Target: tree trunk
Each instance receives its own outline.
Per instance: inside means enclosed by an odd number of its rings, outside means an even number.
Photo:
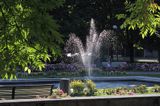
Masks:
[[[130,43],[129,48],[129,53],[130,59],[130,63],[133,63],[134,61],[134,50],[133,43]]]
[[[134,61],[134,50],[133,43],[133,39],[131,31],[128,31],[127,29],[127,39],[128,43],[129,55],[129,59],[130,63],[133,63]]]

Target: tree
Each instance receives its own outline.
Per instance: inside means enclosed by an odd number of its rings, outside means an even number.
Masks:
[[[130,29],[135,30],[136,28],[140,29],[140,34],[141,34],[143,38],[149,34],[150,35],[152,35],[156,33],[158,27],[159,29],[160,25],[160,7],[158,3],[159,0],[155,1],[157,0],[135,0],[135,2],[130,2],[130,0],[128,0],[125,2],[126,8],[126,12],[125,14],[121,14],[117,15],[118,19],[124,19],[124,21],[122,25],[121,26],[122,29],[124,29],[126,28],[130,30]]]
[[[88,32],[91,18],[95,19],[97,28],[97,31],[100,32],[104,30],[105,29],[113,29],[112,26],[116,24],[117,25],[119,24],[117,20],[114,16],[120,9],[121,7],[119,6],[123,5],[124,0],[116,1],[118,0],[66,0],[66,1],[62,7],[60,8],[55,9],[52,14],[54,15],[56,14],[55,18],[57,19],[61,27],[60,29],[63,34],[64,35],[68,35],[71,33],[77,33],[75,34],[84,40],[89,31]]]
[[[81,38],[84,43],[85,43],[86,35],[88,35],[90,22],[91,18],[95,19],[96,24],[96,28],[99,33],[105,29],[108,30],[113,30],[113,25],[120,26],[120,21],[118,21],[114,15],[120,12],[123,5],[125,0],[66,0],[66,1],[62,7],[60,8],[55,9],[52,14],[56,14],[56,18],[61,27],[60,30],[65,36],[67,40],[70,33],[74,33]],[[110,52],[111,50],[110,54],[112,55],[113,58],[113,51],[111,48]],[[119,32],[120,34],[120,30],[115,30]],[[118,34],[115,35],[119,36]],[[106,46],[107,48],[107,45],[103,45]],[[105,55],[107,55],[106,53]]]
[[[2,78],[16,78],[16,72],[19,70],[23,70],[31,74],[31,70],[34,69],[43,70],[41,69],[45,67],[44,61],[45,62],[50,59],[50,55],[48,54],[48,50],[49,50],[55,55],[60,53],[58,45],[63,42],[60,34],[58,31],[58,25],[57,25],[55,20],[48,14],[51,10],[62,5],[63,1],[64,0],[1,0],[0,3],[0,57],[0,74]]]

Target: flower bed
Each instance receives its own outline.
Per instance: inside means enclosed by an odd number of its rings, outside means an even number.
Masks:
[[[160,64],[156,63],[126,63],[119,65],[119,67],[106,67],[100,66],[102,67],[96,67],[94,66],[93,70],[102,69],[108,71],[129,71],[133,70],[144,71],[152,71],[156,72],[159,71],[160,73]],[[71,71],[76,71],[85,70],[85,67],[82,65],[77,63],[71,64],[60,63],[58,64],[46,64],[46,66],[45,70],[48,71],[64,71],[62,70]]]
[[[156,85],[152,87],[147,87],[146,85],[142,85],[136,86],[132,88],[127,88],[123,87],[117,88],[111,88],[101,89],[97,89],[94,82],[90,80],[87,80],[83,82],[79,80],[74,80],[76,81],[72,81],[70,85],[71,85],[72,93],[71,91],[71,96],[99,96],[114,95],[132,95],[141,94],[145,94],[160,93],[160,86]]]
[[[87,71],[83,65],[77,63],[71,64],[60,63],[58,64],[46,64],[46,68],[42,72],[36,71],[34,71],[30,74],[29,74],[25,72],[21,72],[17,73],[17,77],[20,78],[33,78],[40,77],[51,78],[55,78],[60,77],[58,78],[67,77],[78,77],[87,76],[88,72]],[[92,76],[123,76],[127,75],[127,72],[137,72],[135,71],[142,72],[160,72],[160,64],[154,63],[146,64],[148,63],[136,63],[130,64],[124,63],[126,64],[122,64],[118,67],[96,67],[92,68]],[[154,76],[153,74],[152,76]]]
[[[148,87],[145,85],[141,85],[130,88],[125,87],[113,88],[97,89],[95,83],[93,81],[89,80],[82,81],[80,80],[73,80],[75,81],[71,81],[70,85],[71,89],[70,90],[70,95],[68,95],[72,97],[83,96],[111,96],[115,95],[113,96],[128,95],[132,95],[130,96],[134,95],[149,94],[159,94],[160,92],[160,87],[159,85],[151,86],[153,87]],[[67,94],[65,94],[62,90],[58,89],[54,89],[53,92],[52,96],[49,97],[55,97],[53,98],[57,97],[59,98],[68,97]]]

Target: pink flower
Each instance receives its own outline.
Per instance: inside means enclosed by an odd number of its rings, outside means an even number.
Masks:
[[[135,93],[134,92],[130,92],[127,94],[131,95],[135,95]]]
[[[64,94],[63,90],[59,89],[57,92],[58,95],[63,95]]]

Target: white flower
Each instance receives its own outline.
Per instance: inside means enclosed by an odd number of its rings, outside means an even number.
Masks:
[[[85,93],[89,93],[89,89],[88,88],[84,88],[83,92]]]
[[[70,89],[70,93],[73,93],[75,91],[72,89]]]

